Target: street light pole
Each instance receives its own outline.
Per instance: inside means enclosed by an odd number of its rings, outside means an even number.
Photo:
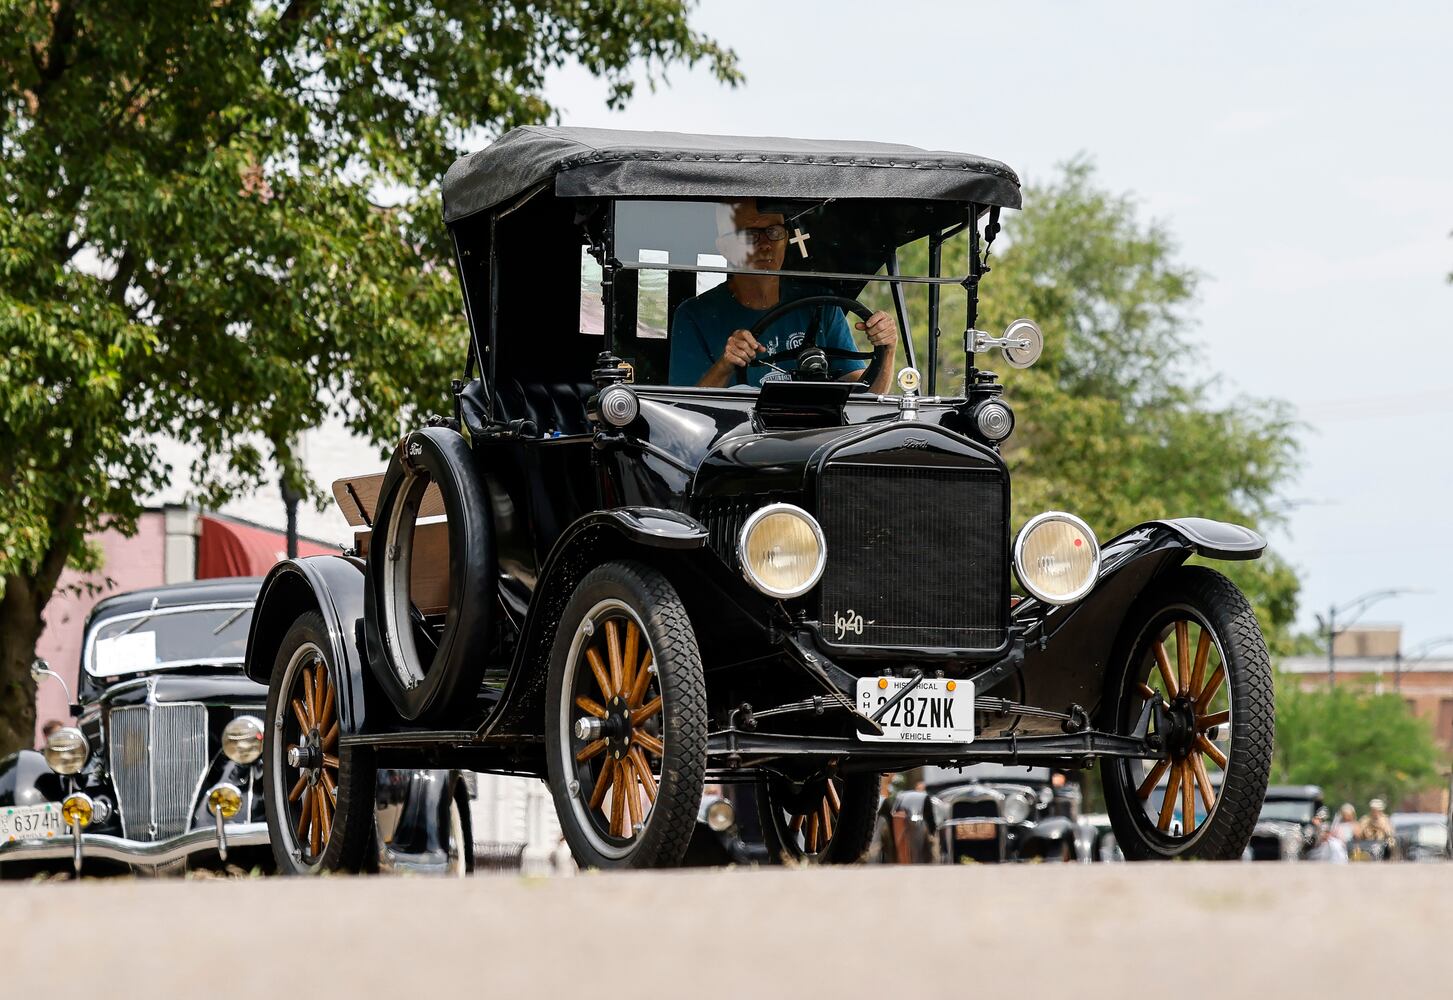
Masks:
[[[1453,645],[1453,636],[1444,636],[1427,641],[1415,649],[1410,657],[1404,660],[1400,648],[1395,654],[1395,689],[1400,691],[1400,684],[1402,669],[1405,663],[1409,670],[1430,656],[1433,652],[1446,646]]]
[[[1339,613],[1349,618],[1341,631],[1345,631],[1364,613],[1374,604],[1386,598],[1403,594],[1425,592],[1420,588],[1401,587],[1368,592],[1341,606],[1330,605],[1326,624],[1329,690],[1335,686],[1335,641],[1339,631],[1336,623]]]

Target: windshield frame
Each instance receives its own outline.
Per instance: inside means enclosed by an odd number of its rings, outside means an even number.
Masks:
[[[632,260],[623,262],[617,252],[617,214],[621,204],[681,201],[715,205],[723,197],[668,198],[654,197],[611,198],[596,218],[596,228],[586,223],[586,251],[595,258],[601,269],[601,299],[604,317],[601,357],[614,356],[617,348],[615,271],[678,272],[684,274],[745,274],[793,279],[879,283],[889,288],[907,365],[921,371],[925,382],[922,395],[930,399],[938,398],[938,363],[942,333],[939,322],[941,291],[946,285],[963,288],[967,296],[967,314],[964,334],[965,370],[971,374],[977,368],[970,335],[977,321],[979,281],[987,270],[986,261],[979,256],[983,247],[984,256],[998,229],[999,208],[970,201],[952,203],[962,209],[963,219],[917,237],[928,241],[928,275],[904,275],[899,266],[900,245],[892,248],[879,273],[757,269],[741,267]],[[905,284],[927,285],[927,356],[922,370],[916,357],[903,288]],[[942,276],[942,246],[964,232],[968,237],[967,275]],[[491,240],[491,264],[497,267],[495,247]],[[980,224],[987,227],[981,235]]]
[[[203,657],[164,661],[138,669],[104,673],[95,671],[95,646],[102,629],[119,623],[201,611],[234,611],[256,608],[256,601],[230,601],[226,602],[205,602],[136,611],[107,617],[102,621],[93,623],[87,631],[82,653],[81,670],[84,675],[95,680],[102,680],[137,676],[151,672],[202,666],[218,666],[239,665],[245,662],[245,655],[236,657]]]

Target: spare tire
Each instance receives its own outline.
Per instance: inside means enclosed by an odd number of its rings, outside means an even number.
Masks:
[[[496,595],[496,553],[492,520],[468,444],[458,432],[441,426],[410,432],[396,450],[381,485],[367,560],[364,629],[365,650],[373,673],[400,714],[409,721],[437,723],[470,707],[483,675],[486,647]],[[431,482],[439,490],[448,524],[448,603],[442,629],[428,625],[411,597],[415,527],[422,501]]]

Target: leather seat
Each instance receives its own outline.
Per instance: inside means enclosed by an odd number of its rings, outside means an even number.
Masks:
[[[514,380],[501,380],[496,393],[496,417],[505,421],[527,419],[533,421],[542,436],[588,434],[591,429],[586,413],[586,400],[596,391],[591,383],[524,383]]]

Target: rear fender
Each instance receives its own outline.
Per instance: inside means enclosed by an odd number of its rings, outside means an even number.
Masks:
[[[1182,518],[1145,522],[1107,541],[1101,548],[1101,569],[1094,589],[1081,602],[1066,606],[1049,606],[1030,598],[1015,607],[1011,616],[1016,625],[1026,628],[1026,648],[1023,675],[1023,703],[1066,712],[1071,705],[1080,705],[1095,718],[1101,699],[1104,683],[1122,626],[1133,605],[1157,577],[1177,568],[1193,555],[1232,560],[1256,559],[1265,549],[1265,540],[1255,532],[1241,526],[1200,518]],[[1058,731],[1056,722],[1023,720],[1019,732]]]
[[[261,584],[249,635],[245,666],[247,677],[267,685],[284,635],[298,616],[308,611],[319,611],[328,630],[334,669],[342,675],[333,677],[338,693],[338,714],[342,734],[353,734],[363,731],[367,705],[373,705],[376,712],[391,714],[382,696],[370,698],[376,690],[360,648],[359,625],[364,613],[364,562],[358,558],[329,555],[286,560],[275,565]]]

